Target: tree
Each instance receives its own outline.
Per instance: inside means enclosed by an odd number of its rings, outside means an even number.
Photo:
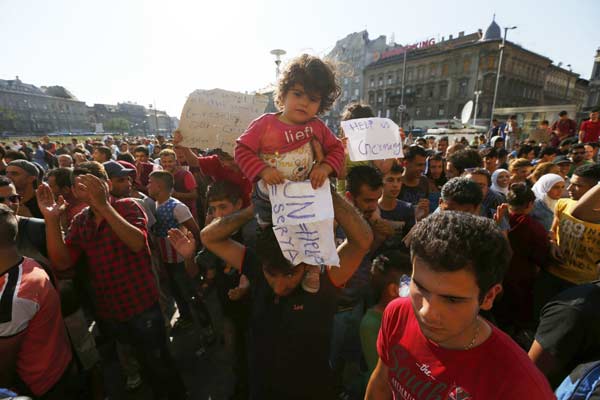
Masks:
[[[123,118],[112,118],[104,123],[104,129],[110,132],[117,132],[121,133],[128,132],[130,129],[130,123],[127,119]]]

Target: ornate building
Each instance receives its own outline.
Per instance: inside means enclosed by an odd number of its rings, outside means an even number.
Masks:
[[[402,100],[406,109],[403,115],[403,125],[430,128],[449,125],[455,116],[459,118],[464,104],[470,100],[475,100],[474,92],[480,92],[478,100],[477,124],[489,125],[502,37],[500,28],[494,20],[483,35],[482,30],[469,34],[459,33],[457,37],[449,36],[436,43],[433,39],[410,46],[398,46],[377,56],[364,70],[365,99],[379,116],[399,119]],[[552,60],[506,40],[495,107],[522,107],[552,104],[573,104],[584,105],[581,90],[585,83],[577,83],[579,75],[552,64]],[[404,74],[404,98],[402,99],[402,79]]]

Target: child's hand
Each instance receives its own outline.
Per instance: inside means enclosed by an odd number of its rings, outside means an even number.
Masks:
[[[311,170],[310,176],[311,184],[313,189],[316,189],[322,186],[327,178],[333,171],[331,167],[327,164],[322,163],[313,167],[312,172]]]
[[[271,167],[267,167],[261,171],[259,175],[263,180],[266,184],[273,185],[285,183],[284,182],[285,179],[282,173],[275,168]]]

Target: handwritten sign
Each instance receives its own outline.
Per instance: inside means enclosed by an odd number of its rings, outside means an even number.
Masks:
[[[318,265],[339,266],[339,258],[335,244],[333,225],[333,219],[329,219],[321,221],[296,225],[288,225],[274,226],[273,229],[278,241],[283,254],[293,265],[297,265],[303,262],[312,265]]]
[[[303,262],[312,265],[322,265],[339,266],[339,259],[335,243],[333,227],[334,214],[331,193],[329,187],[329,179],[318,189],[313,189],[309,181],[296,182],[288,181],[282,184],[269,186],[269,197],[272,208],[273,229],[277,238],[283,254],[294,266]]]
[[[268,103],[268,97],[261,95],[250,95],[218,89],[210,90],[197,90],[190,94],[183,108],[178,129],[180,130],[183,137],[182,146],[204,149],[219,147],[228,152],[232,153],[237,138],[244,132],[250,122],[264,113]]]
[[[270,185],[269,192],[269,196],[272,208],[273,225],[294,225],[302,223],[318,222],[327,219],[333,219],[334,215],[331,194],[328,182],[316,190],[312,188],[310,181],[297,182],[287,181],[283,184],[277,185]]]
[[[360,118],[340,122],[345,135],[348,139],[348,150],[351,161],[378,160],[403,157],[402,146],[402,142],[399,131],[399,127],[391,120],[386,118]]]

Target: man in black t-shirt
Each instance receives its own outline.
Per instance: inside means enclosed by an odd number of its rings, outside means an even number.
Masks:
[[[332,189],[333,206],[336,219],[346,233],[347,239],[338,248],[340,267],[326,268],[320,276],[320,290],[313,294],[304,291],[300,286],[306,267],[305,263],[293,266],[285,259],[271,227],[262,232],[257,239],[256,252],[231,239],[231,235],[238,230],[254,216],[252,207],[222,218],[203,229],[201,237],[204,245],[229,265],[239,270],[249,278],[251,290],[250,351],[250,381],[251,399],[331,399],[333,395],[333,385],[328,361],[331,331],[337,298],[337,288],[345,283],[359,266],[360,261],[368,251],[372,240],[372,233],[366,221],[357,214],[353,207]],[[176,229],[168,233],[172,243],[183,256],[190,257],[194,254],[194,241]]]
[[[429,207],[429,192],[437,192],[437,188],[424,175],[426,168],[427,151],[423,147],[416,145],[411,145],[408,150],[404,154],[405,161],[404,170],[402,178],[402,186],[399,194],[398,199],[409,203],[423,207]]]
[[[535,340],[529,351],[529,357],[546,376],[554,388],[578,365],[586,362],[600,360],[600,280],[595,282],[574,287],[561,293],[551,301],[545,305],[541,312],[540,322],[535,336]],[[597,265],[600,269],[600,259]]]

